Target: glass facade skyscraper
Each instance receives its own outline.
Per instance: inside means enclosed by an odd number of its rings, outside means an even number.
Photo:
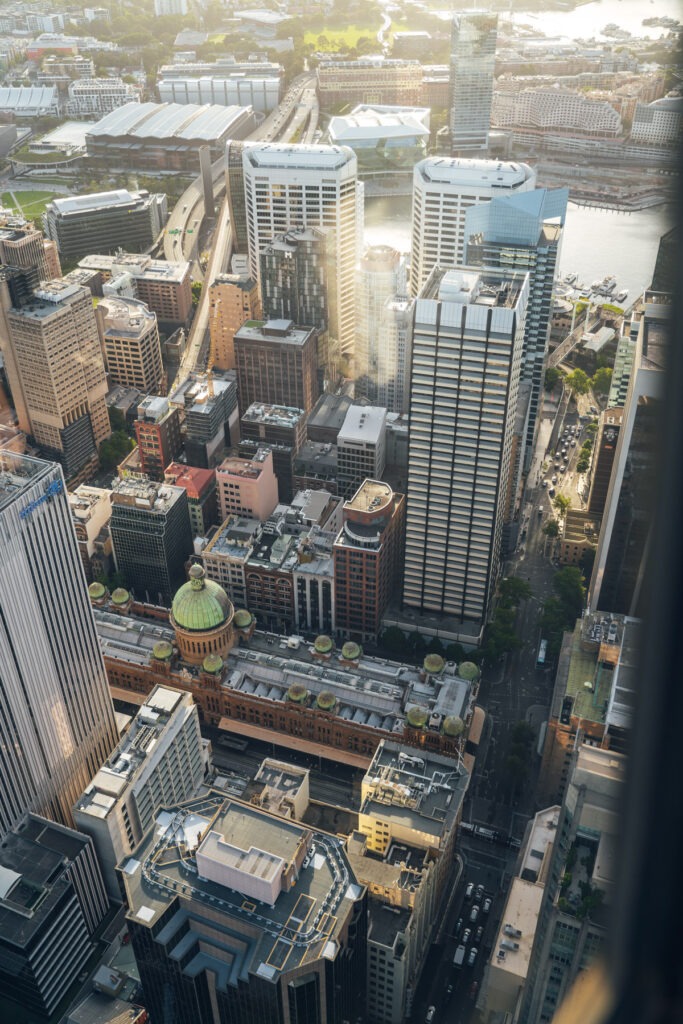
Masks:
[[[465,217],[466,260],[469,264],[504,270],[517,270],[530,273],[529,299],[526,316],[521,381],[528,381],[531,385],[529,412],[525,443],[525,463],[527,467],[532,454],[543,384],[544,367],[551,322],[553,284],[557,268],[568,199],[568,189],[537,189],[503,198],[492,199],[490,203],[470,208]]]
[[[415,305],[409,421],[408,494],[403,602],[407,607],[446,616],[461,628],[457,632],[478,642],[486,617],[499,566],[505,503],[511,469],[511,450],[521,367],[524,326],[529,290],[527,273],[488,271],[470,267],[453,270],[434,269]]]
[[[0,455],[0,712],[0,837],[16,826],[26,811],[33,811],[73,827],[71,808],[116,743],[118,738],[106,674],[88,597],[86,581],[74,531],[62,471],[57,464],[4,451]]]
[[[486,151],[488,144],[493,86],[498,15],[484,11],[469,11],[453,16],[450,67],[450,114],[451,150],[453,155],[464,155]]]

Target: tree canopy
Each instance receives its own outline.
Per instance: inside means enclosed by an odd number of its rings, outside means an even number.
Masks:
[[[592,389],[596,395],[607,395],[610,389],[612,376],[612,369],[609,367],[600,367],[591,379]]]
[[[588,393],[590,389],[590,378],[582,369],[578,368],[566,376],[565,381],[567,385],[570,389],[573,395],[583,395]]]

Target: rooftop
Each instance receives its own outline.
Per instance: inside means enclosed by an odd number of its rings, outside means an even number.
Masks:
[[[382,407],[352,405],[348,408],[344,422],[338,434],[337,442],[338,446],[350,443],[360,443],[379,444],[384,434],[386,427],[386,409]]]
[[[345,395],[335,395],[325,392],[319,398],[309,416],[307,422],[308,429],[325,428],[338,430],[342,427],[348,410],[352,403],[352,399]]]
[[[48,207],[53,207],[60,216],[78,215],[96,210],[135,205],[141,204],[149,201],[149,194],[144,191],[132,192],[126,189],[115,190],[78,196],[70,196],[52,200]],[[129,104],[133,106],[139,106],[139,104]]]
[[[235,334],[235,340],[256,341],[260,343],[268,342],[278,344],[285,344],[300,347],[304,345],[310,337],[316,335],[315,328],[295,326],[293,321],[282,319],[273,319],[268,321],[246,321]]]
[[[485,307],[495,310],[498,316],[494,316],[494,320],[501,320],[500,311],[505,310],[510,311],[516,309],[526,291],[528,275],[522,272],[485,270],[480,268],[464,267],[453,269],[435,267],[424,285],[417,302],[416,317],[418,321],[421,308],[421,300],[430,300],[474,308]],[[505,317],[506,324],[510,317]]]
[[[278,405],[270,405],[253,402],[242,416],[242,421],[263,423],[283,427],[295,427],[305,416],[304,410],[297,408]]]
[[[545,886],[516,877],[512,881],[491,959],[492,968],[515,976],[522,983],[527,976]]]
[[[368,512],[378,512],[390,504],[394,497],[394,492],[388,484],[380,481],[366,479],[351,498],[346,502],[344,507],[357,511]]]
[[[195,917],[207,913],[220,933],[222,956],[218,961],[210,945],[198,953],[217,974],[217,983],[220,987],[254,975],[274,983],[282,970],[290,971],[306,961],[322,957],[334,960],[338,952],[340,935],[353,904],[363,893],[351,872],[340,841],[211,790],[207,796],[173,807],[158,817],[155,829],[120,867],[128,898],[128,918],[152,928],[173,907]],[[244,890],[260,891],[275,872],[272,906]],[[218,861],[208,866],[215,879],[198,874],[199,862],[208,863],[201,853],[216,853]],[[173,936],[176,926],[172,915],[167,924],[169,940]],[[165,931],[163,927],[158,936],[163,942]],[[192,928],[186,938],[192,940]]]
[[[54,463],[13,452],[6,449],[0,449],[0,511],[20,498],[31,487],[42,479],[52,474],[54,470]]]
[[[311,145],[279,143],[259,143],[244,150],[244,158],[256,168],[263,169],[295,169],[319,171],[324,170],[338,170],[348,165],[352,165],[355,172],[356,158],[352,150],[344,146]]]
[[[261,521],[233,515],[227,519],[204,550],[203,555],[217,555],[245,561],[251,552],[257,534],[261,528]]]
[[[87,138],[131,136],[140,140],[162,140],[172,138],[182,141],[186,140],[211,142],[226,135],[230,130],[245,114],[245,107],[230,106],[143,102],[130,102],[112,111],[90,127]]]
[[[183,488],[191,499],[199,500],[215,479],[215,471],[187,465],[180,463],[174,462],[165,468],[165,481]]]
[[[237,477],[245,479],[258,479],[263,472],[269,455],[272,456],[269,448],[264,447],[259,449],[251,459],[243,459],[231,456],[224,459],[217,468],[216,472],[220,481],[223,476],[230,477]]]
[[[157,754],[172,718],[184,709],[184,715],[191,714],[194,705],[190,695],[168,687],[156,686],[139,709],[119,743],[93,778],[75,805],[75,809],[84,814],[99,818],[106,818],[118,800],[139,775],[141,769],[156,750]]]
[[[563,539],[565,543],[589,543],[596,545],[599,534],[601,519],[586,511],[579,509],[570,509],[566,512]]]
[[[554,806],[538,812],[532,821],[526,844],[521,856],[519,875],[527,881],[535,882],[540,880],[544,885],[549,865],[549,856],[556,837],[560,811],[560,806]]]
[[[129,273],[135,278],[141,277],[146,280],[164,282],[182,282],[188,274],[190,265],[188,261],[175,261],[155,260],[146,254],[125,253],[120,251],[113,255],[101,254],[93,254],[86,256],[79,261],[79,267],[87,269],[107,272],[116,277],[122,270]]]
[[[98,309],[103,317],[103,326],[106,335],[117,337],[123,336],[136,338],[152,329],[156,323],[156,314],[150,310],[145,303],[135,299],[118,296],[105,295],[99,302]]]
[[[115,479],[112,484],[112,504],[115,515],[117,508],[123,505],[127,505],[159,513],[165,513],[184,493],[181,488],[170,485],[156,483],[144,477],[138,478],[129,477],[122,479]]]
[[[528,164],[513,162],[504,162],[492,160],[449,157],[430,157],[416,164],[414,172],[415,179],[420,178],[426,182],[453,186],[458,190],[464,187],[484,187],[500,190],[517,188],[526,183],[532,188],[537,174]]]

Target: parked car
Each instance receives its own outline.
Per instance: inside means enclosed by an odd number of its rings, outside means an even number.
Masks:
[[[462,944],[467,945],[471,937],[471,929],[467,928],[463,933],[462,938]]]
[[[463,919],[459,918],[456,924],[455,929],[455,936],[459,936],[463,926]]]
[[[474,941],[477,945],[477,946],[481,943],[483,936],[484,929],[483,926],[479,926],[476,930],[475,934]]]
[[[478,917],[479,913],[479,909],[480,909],[478,905],[474,905],[472,908],[469,919],[471,923],[475,923]]]
[[[485,889],[483,884],[479,884],[476,888],[476,900],[480,903],[483,898],[485,894]]]
[[[489,913],[491,908],[492,902],[491,898],[485,898],[483,905],[483,911],[486,915]]]
[[[466,887],[465,894],[465,899],[469,901],[472,897],[474,889],[474,882],[468,882]]]
[[[436,1013],[436,1009],[435,1006],[430,1006],[427,1011],[425,1019],[425,1024],[432,1024]]]
[[[477,957],[478,951],[477,947],[472,947],[469,954],[467,962],[470,967],[474,966]]]

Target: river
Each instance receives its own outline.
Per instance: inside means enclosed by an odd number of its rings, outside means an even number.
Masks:
[[[627,213],[578,206],[569,204],[560,257],[560,274],[577,273],[580,282],[589,284],[608,275],[615,275],[619,289],[628,288],[630,302],[651,283],[660,238],[673,224],[673,208],[665,205]],[[411,200],[407,196],[365,200],[365,241],[367,245],[389,244],[403,253],[410,249]]]

